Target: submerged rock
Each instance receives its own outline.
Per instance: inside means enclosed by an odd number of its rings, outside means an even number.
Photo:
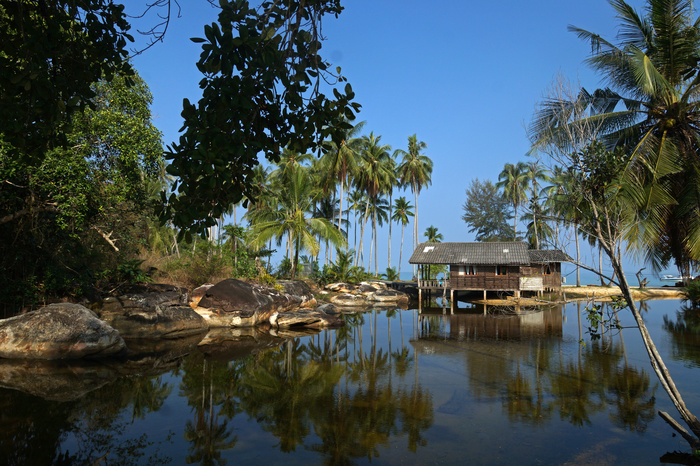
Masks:
[[[90,310],[79,304],[62,303],[52,304],[35,311],[0,321],[0,357],[5,358],[30,359],[71,359],[108,357],[122,352],[126,349],[124,341],[117,331],[105,322],[101,320]]]

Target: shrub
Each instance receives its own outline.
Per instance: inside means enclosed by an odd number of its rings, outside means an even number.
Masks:
[[[694,308],[700,307],[700,280],[691,280],[688,284],[682,291],[684,301],[688,301]]]

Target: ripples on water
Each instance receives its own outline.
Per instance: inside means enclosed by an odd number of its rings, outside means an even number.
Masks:
[[[660,409],[676,414],[651,369],[635,328],[591,342],[579,324],[577,303],[540,310],[521,309],[519,314],[503,308],[446,310],[376,310],[346,315],[347,327],[318,333],[268,332],[257,330],[213,332],[206,337],[170,342],[129,342],[140,353],[125,361],[79,364],[3,361],[0,366],[0,456],[5,464],[254,464],[266,462],[304,464],[398,463],[541,464],[654,464],[668,451],[689,451],[655,413]],[[650,301],[644,314],[653,336],[692,412],[700,413],[697,385],[700,360],[700,318],[677,301]],[[623,310],[622,325],[631,325],[631,318]]]

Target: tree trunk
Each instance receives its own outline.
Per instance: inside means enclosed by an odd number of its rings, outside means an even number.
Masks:
[[[400,258],[398,268],[398,276],[399,282],[401,279],[400,275],[402,259],[402,254],[404,238],[404,227],[402,223],[401,230],[401,239],[400,254]]]
[[[356,257],[356,267],[359,263],[359,259],[362,254],[364,233],[367,221],[369,214],[369,197],[368,197],[366,202],[364,218],[363,217],[361,233],[360,237],[359,250],[360,251]]]
[[[580,275],[580,268],[578,264],[580,261],[580,249],[578,233],[578,225],[574,223],[574,229],[576,249],[576,259],[577,263],[576,268],[576,286],[579,287],[581,286]]]

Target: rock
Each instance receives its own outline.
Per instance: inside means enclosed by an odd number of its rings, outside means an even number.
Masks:
[[[341,306],[362,307],[367,305],[367,302],[364,296],[345,293],[346,294],[341,294],[331,297],[331,303],[336,305]]]
[[[313,294],[307,284],[301,281],[281,281],[280,284],[284,287],[282,292],[272,288],[245,282],[235,279],[228,279],[218,283],[207,291],[195,310],[207,321],[210,327],[245,327],[254,326],[264,322],[268,322],[271,315],[276,312],[284,312],[298,308],[303,305],[315,305]]]
[[[404,293],[394,290],[386,288],[388,289],[382,289],[368,295],[366,300],[373,302],[378,302],[382,303],[391,302],[391,303],[408,302],[408,296]]]
[[[331,315],[336,315],[341,313],[338,310],[334,305],[329,303],[326,303],[321,305],[316,308],[316,311],[322,312]]]
[[[99,318],[90,310],[79,304],[61,303],[49,305],[41,309],[0,321],[0,357],[5,358],[32,359],[68,359],[109,357],[125,351],[125,342],[117,331]]]
[[[315,310],[298,310],[298,311],[283,313],[274,313],[270,318],[270,323],[273,327],[286,329],[293,327],[318,328],[336,328],[345,325],[344,320],[338,316],[328,314]]]
[[[182,288],[166,285],[147,285],[131,289],[129,293],[116,297],[109,297],[94,307],[98,316],[120,332],[122,338],[178,338],[208,331],[208,323],[187,304],[187,295]]]
[[[332,292],[341,293],[350,293],[357,289],[357,286],[346,283],[341,282],[325,285],[324,289]]]
[[[368,295],[377,291],[378,289],[371,285],[367,283],[361,283],[358,289],[357,290],[358,292],[364,295]]]
[[[190,293],[190,298],[189,305],[193,308],[197,307],[201,298],[205,295],[208,290],[214,286],[214,284],[207,283],[196,288]]]

